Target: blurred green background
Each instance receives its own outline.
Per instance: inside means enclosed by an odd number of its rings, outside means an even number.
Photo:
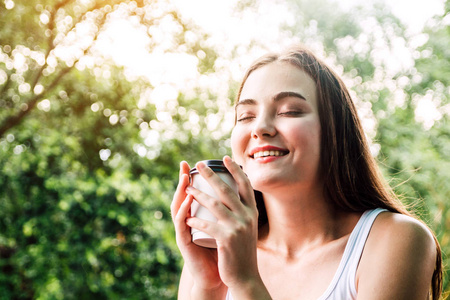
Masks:
[[[192,164],[201,159],[218,158],[229,153],[229,134],[233,124],[232,104],[240,78],[250,62],[268,49],[276,49],[295,41],[301,42],[315,51],[337,70],[352,91],[375,155],[386,177],[408,206],[434,230],[441,244],[446,267],[450,250],[450,126],[449,122],[450,38],[450,2],[445,0],[443,13],[430,18],[421,32],[413,32],[382,3],[344,9],[332,0],[264,1],[231,1],[226,12],[230,19],[224,28],[215,27],[215,18],[200,22],[187,9],[188,1],[149,0],[128,1],[76,0],[5,0],[0,3],[0,299],[175,299],[182,260],[175,243],[169,207],[177,181],[179,161],[185,160]],[[444,290],[450,293],[449,276],[446,268]],[[203,16],[214,15],[204,6]]]

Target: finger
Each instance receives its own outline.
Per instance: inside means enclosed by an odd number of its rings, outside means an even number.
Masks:
[[[180,165],[180,173],[179,182],[173,198],[173,200],[171,204],[171,209],[172,217],[174,217],[177,213],[180,206],[183,200],[185,199],[186,195],[185,190],[186,188],[189,184],[189,165],[185,162],[181,162]]]
[[[180,161],[180,178],[181,176],[181,175],[185,174],[189,175],[190,168],[188,163],[186,161],[182,161],[181,163]]]
[[[203,162],[199,162],[196,166],[199,173],[208,183],[212,187],[216,194],[219,199],[231,210],[239,210],[242,205],[239,198],[238,194],[217,174]]]
[[[221,233],[219,224],[218,223],[209,221],[194,217],[191,217],[186,220],[186,223],[189,227],[197,229],[207,234],[216,239],[220,237]]]
[[[183,174],[182,174],[174,195],[172,205],[176,205],[178,208],[179,206],[186,196],[185,190],[186,188],[189,184],[189,175]]]
[[[186,193],[193,196],[196,201],[201,205],[208,209],[218,220],[222,220],[230,217],[230,210],[222,203],[220,199],[217,199],[191,186],[186,188]]]
[[[193,201],[193,197],[190,195],[188,195],[180,206],[180,207],[177,214],[174,218],[174,224],[177,236],[179,240],[180,241],[184,243],[190,243],[191,241],[190,227],[188,227],[186,223],[186,219],[191,217],[189,211],[190,213],[190,208]]]
[[[185,222],[186,218],[190,217],[190,208],[194,198],[193,197],[192,195],[187,195],[185,199],[180,206],[177,214],[174,218],[176,224],[185,224]]]
[[[254,191],[248,178],[243,171],[240,166],[233,161],[229,156],[224,156],[223,160],[225,166],[228,170],[236,182],[238,186],[242,202],[249,206],[256,207],[256,202],[254,196]]]

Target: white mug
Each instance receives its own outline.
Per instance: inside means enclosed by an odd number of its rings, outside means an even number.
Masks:
[[[222,160],[205,160],[204,163],[209,167],[226,183],[238,194],[238,188],[237,184],[224,165]],[[191,183],[192,186],[214,198],[218,198],[214,190],[204,178],[199,174],[197,168],[190,169]],[[209,235],[195,228],[191,228],[192,242],[200,246],[210,248],[218,248],[215,239]],[[191,206],[191,215],[201,219],[213,222],[217,222],[217,220],[213,214],[205,207],[201,205],[195,200],[194,200]]]

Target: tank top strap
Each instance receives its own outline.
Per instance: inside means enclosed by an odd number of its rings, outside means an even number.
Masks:
[[[356,287],[355,283],[356,277],[356,272],[368,237],[373,224],[377,216],[382,212],[387,211],[386,209],[376,208],[378,209],[368,210],[363,213],[350,235],[345,248],[344,253],[338,268],[332,281],[323,295],[318,300],[356,299]]]

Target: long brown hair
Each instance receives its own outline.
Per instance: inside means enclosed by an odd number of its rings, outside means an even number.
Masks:
[[[279,54],[269,54],[256,61],[247,71],[241,84],[237,97],[239,99],[244,84],[249,76],[254,70],[271,63],[277,61],[290,63],[304,71],[314,80],[317,89],[319,118],[321,127],[321,142],[320,171],[324,179],[326,196],[333,206],[340,210],[358,212],[376,208],[384,208],[397,213],[412,216],[383,178],[376,162],[371,153],[353,101],[345,85],[338,75],[334,72],[311,52],[303,47],[297,46]],[[442,288],[442,262],[440,246],[434,234],[437,252],[436,264],[432,279],[431,293],[433,299],[439,299]],[[267,223],[267,216],[260,192],[255,192],[260,218],[260,224]]]

